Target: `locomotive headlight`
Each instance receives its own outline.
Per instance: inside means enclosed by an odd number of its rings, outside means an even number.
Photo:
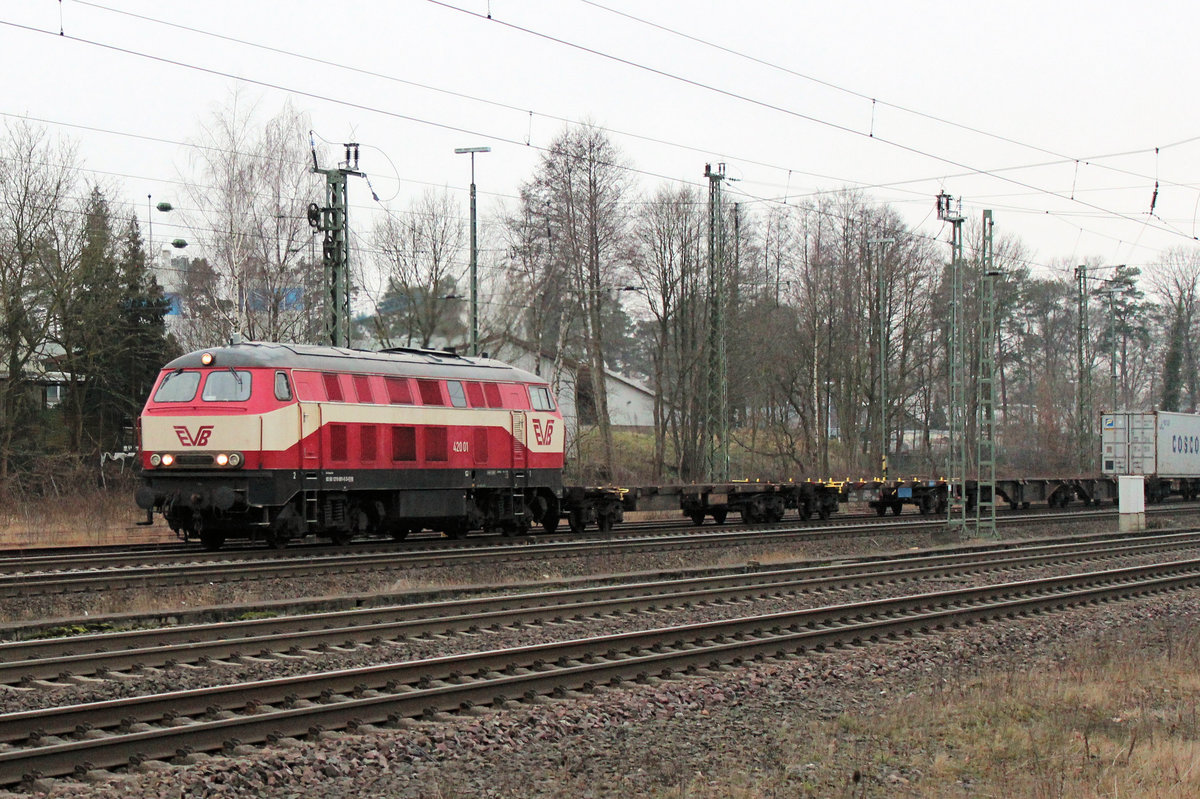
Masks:
[[[172,466],[175,461],[175,456],[169,453],[161,455],[161,465],[168,467]]]
[[[237,467],[241,464],[243,459],[241,453],[235,452],[229,454],[228,459],[228,464],[232,467]]]
[[[216,455],[215,461],[217,465],[222,467],[227,466],[230,462],[230,456],[224,453],[220,453]]]
[[[214,362],[215,359],[213,353],[209,352],[206,352],[202,354],[200,359],[203,366],[211,366]]]
[[[152,467],[158,467],[162,462],[162,458],[159,454],[155,453],[150,456],[149,461]]]

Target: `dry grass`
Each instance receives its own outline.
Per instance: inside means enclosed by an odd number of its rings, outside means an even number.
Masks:
[[[1154,641],[1132,643],[1115,637],[1079,648],[1055,667],[1019,668],[987,674],[960,685],[937,679],[878,712],[851,712],[831,722],[807,721],[787,732],[792,763],[810,764],[811,785],[830,784],[827,768],[844,774],[850,762],[889,785],[887,795],[1033,797],[1138,797],[1152,799],[1200,795],[1200,631],[1181,631],[1166,622]],[[774,788],[762,787],[754,796],[771,796]],[[879,795],[862,783],[863,795]],[[859,794],[847,785],[847,796]]]
[[[174,534],[159,520],[151,527],[136,526],[137,521],[144,521],[144,513],[134,504],[132,487],[124,484],[107,489],[80,489],[70,494],[32,500],[5,498],[0,504],[0,549],[100,546],[136,543],[162,543],[175,540]]]

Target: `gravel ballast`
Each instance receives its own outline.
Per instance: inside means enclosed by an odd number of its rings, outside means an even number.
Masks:
[[[1137,646],[1153,647],[1166,627],[1181,635],[1200,626],[1200,590],[1163,597],[1084,608],[868,646],[737,667],[691,677],[601,689],[594,692],[405,724],[397,728],[326,734],[318,741],[285,741],[266,747],[246,747],[231,756],[194,755],[179,764],[150,763],[131,772],[40,782],[21,795],[99,797],[320,796],[324,799],[378,797],[581,797],[858,796],[923,796],[920,774],[899,764],[860,759],[854,747],[832,739],[821,763],[798,762],[786,741],[813,719],[830,720],[887,708],[903,696],[951,689],[987,672],[1021,673],[1037,665],[1053,665],[1087,642],[1114,635]],[[450,638],[366,647],[293,662],[240,664],[155,671],[126,680],[109,680],[26,691],[2,688],[5,709],[133,694],[304,671],[465,651]],[[666,623],[764,613],[776,608],[772,600],[750,604],[710,605],[673,615]],[[562,629],[531,627],[488,638],[487,648],[569,637]],[[589,624],[589,635],[664,624],[658,614],[636,614]],[[913,591],[911,587],[881,587],[849,596],[825,596],[818,605]],[[561,571],[584,574],[608,569],[608,564],[572,564]],[[999,582],[995,574],[973,577],[971,583]]]

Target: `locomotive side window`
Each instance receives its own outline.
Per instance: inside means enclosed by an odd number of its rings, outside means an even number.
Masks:
[[[211,372],[206,379],[202,395],[203,401],[218,402],[243,401],[249,399],[251,392],[251,375],[249,371],[229,369]]]
[[[340,382],[337,374],[329,373],[321,373],[325,387],[327,400],[338,402],[343,401],[343,394]]]
[[[343,424],[329,424],[330,440],[330,459],[336,461],[348,461],[348,440],[347,425]]]
[[[554,411],[554,405],[549,391],[546,387],[538,386],[532,386],[529,390],[533,410],[544,411]]]
[[[492,408],[503,408],[500,389],[498,385],[494,383],[485,383],[483,388],[487,403],[487,407]]]
[[[387,387],[389,402],[392,404],[413,404],[413,398],[410,386],[408,380],[403,378],[387,377],[385,383]]]
[[[275,374],[275,396],[277,400],[284,401],[288,401],[292,399],[292,393],[286,372],[278,371]]]
[[[160,384],[154,395],[154,402],[189,402],[195,397],[199,384],[200,378],[200,372],[177,370],[166,375]]]
[[[352,380],[358,403],[374,403],[374,399],[372,393],[368,376],[356,374],[352,376]]]
[[[372,462],[376,460],[377,454],[377,433],[375,425],[366,424],[360,427],[360,450],[361,460],[365,462]]]
[[[467,398],[462,383],[458,381],[447,381],[447,387],[452,407],[460,408],[467,407]]]
[[[447,462],[447,429],[443,427],[426,427],[425,432],[425,442],[426,460],[432,462]]]
[[[422,403],[428,405],[444,406],[445,402],[442,395],[440,383],[435,380],[424,380],[418,379],[417,381]]]
[[[505,383],[501,384],[502,400],[502,407],[510,409],[518,409],[525,410],[531,408],[530,395],[526,385],[522,384]]]
[[[466,382],[465,386],[471,407],[476,408],[484,408],[488,407],[484,397],[484,391],[480,383],[476,382]]]
[[[392,460],[395,462],[416,460],[416,429],[412,427],[394,426],[391,428],[392,438]]]

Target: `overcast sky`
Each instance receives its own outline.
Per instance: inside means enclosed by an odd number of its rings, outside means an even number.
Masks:
[[[924,234],[948,237],[932,210],[939,190],[961,198],[968,217],[994,208],[997,233],[1017,234],[1030,246],[1035,264],[1074,264],[1093,256],[1105,263],[1153,264],[1167,247],[1194,247],[1200,191],[1200,105],[1194,96],[1200,5],[1193,2],[851,2],[587,0],[399,0],[371,2],[138,2],[134,0],[9,0],[0,4],[0,111],[6,120],[27,115],[78,141],[83,164],[116,184],[144,221],[147,196],[179,203],[178,176],[188,171],[184,142],[197,138],[203,119],[227,105],[236,87],[270,116],[290,97],[324,140],[362,142],[361,161],[382,200],[397,209],[430,184],[465,193],[470,163],[454,147],[492,146],[475,164],[483,214],[494,212],[531,174],[540,152],[569,120],[589,119],[608,129],[647,191],[668,180],[702,185],[705,162],[726,162],[728,196],[751,207],[854,185],[893,205]],[[373,202],[363,184],[351,185],[351,204],[365,210]],[[157,216],[154,239],[187,234]]]

